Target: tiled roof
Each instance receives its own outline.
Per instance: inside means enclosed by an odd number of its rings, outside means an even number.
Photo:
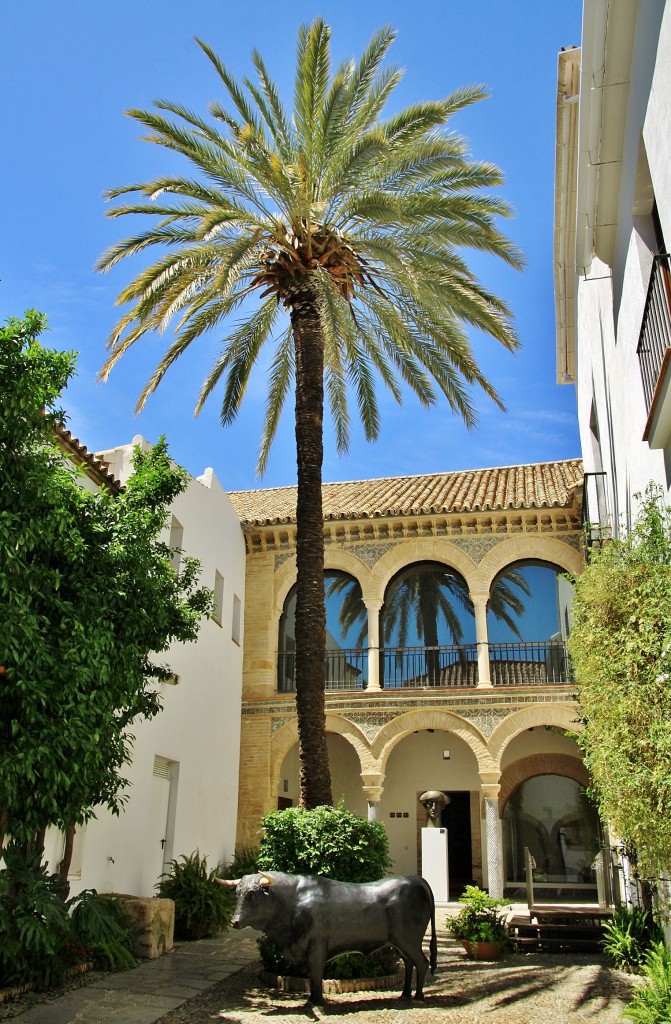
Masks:
[[[451,513],[470,513],[501,510],[568,507],[573,503],[573,491],[582,483],[583,471],[581,459],[486,469],[323,484],[323,508],[325,520]],[[296,486],[227,493],[244,525],[267,525],[294,522],[296,512]]]
[[[56,426],[56,440],[65,453],[78,465],[83,465],[88,476],[113,491],[121,490],[121,484],[108,469],[107,465],[90,452],[69,430],[62,426]]]

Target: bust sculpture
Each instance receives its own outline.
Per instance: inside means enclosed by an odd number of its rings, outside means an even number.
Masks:
[[[431,828],[440,828],[443,808],[449,803],[449,798],[442,791],[434,790],[428,790],[420,795],[419,799],[425,809],[427,814],[426,827]]]

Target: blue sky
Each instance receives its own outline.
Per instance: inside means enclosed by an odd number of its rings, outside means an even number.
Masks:
[[[339,458],[327,431],[324,479],[345,480],[534,462],[578,456],[579,447],[573,387],[556,385],[552,250],[555,108],[557,55],[561,47],[580,44],[581,0],[494,0],[402,2],[347,0],[282,4],[268,0],[159,0],[118,0],[114,5],[93,0],[23,0],[0,8],[3,161],[0,197],[0,321],[34,307],[49,315],[48,345],[79,351],[78,376],[66,393],[70,429],[93,451],[126,442],[138,433],[153,441],[165,432],[173,456],[196,476],[211,465],[227,490],[295,483],[292,401],[288,406],[262,482],[254,475],[266,391],[262,366],[252,381],[238,422],[224,429],[219,424],[217,394],[196,421],[192,414],[200,383],[217,351],[216,335],[199,343],[176,364],[140,417],[133,414],[135,400],[167,339],[147,340],[122,359],[105,385],[94,380],[105,358],[105,342],[119,314],[114,298],[142,263],[120,267],[104,277],[93,272],[97,257],[132,227],[106,218],[102,193],[109,187],[152,178],[169,171],[167,151],[140,141],[140,127],[123,113],[128,107],[149,107],[153,98],[173,98],[204,114],[210,100],[222,97],[214,71],[192,38],[197,35],[210,44],[238,77],[251,72],[251,50],[258,47],[289,103],[297,26],[320,14],[332,27],[334,61],[360,54],[374,30],[389,22],[399,31],[390,59],[405,69],[405,79],[395,94],[394,106],[446,95],[464,84],[485,83],[491,98],[460,113],[452,125],[469,139],[474,157],[498,163],[507,177],[502,193],[515,209],[515,218],[503,227],[525,252],[527,268],[521,275],[483,256],[470,262],[485,284],[511,304],[523,349],[514,357],[486,338],[473,339],[480,362],[506,402],[506,415],[476,392],[479,428],[470,434],[443,404],[424,412],[410,396],[401,407],[379,390],[383,418],[380,441],[369,446],[355,429],[349,456]]]

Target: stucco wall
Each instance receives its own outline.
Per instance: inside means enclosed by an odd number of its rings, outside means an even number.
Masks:
[[[668,143],[671,138],[671,115],[668,99],[671,82],[671,8],[657,2],[638,3],[627,106],[620,113],[625,119],[613,267],[595,259],[587,279],[579,279],[577,297],[578,370],[576,383],[581,442],[586,472],[596,469],[590,425],[590,413],[594,396],[598,418],[603,466],[614,494],[612,513],[624,525],[639,507],[635,494],[644,492],[650,480],[659,484],[669,500],[671,476],[668,466],[669,451],[653,450],[643,438],[647,417],[636,350],[640,331],[654,247],[650,225],[635,211],[636,203],[645,205],[645,192],[637,181],[642,139],[667,250],[671,244],[671,166]]]
[[[151,896],[165,856],[179,857],[198,848],[212,866],[233,856],[237,813],[242,665],[242,646],[231,639],[234,595],[244,604],[245,578],[244,543],[237,515],[211,469],[198,479],[190,479],[186,491],[176,499],[172,511],[183,527],[183,551],[201,560],[203,585],[213,588],[216,570],[225,578],[221,626],[210,619],[203,622],[196,644],[173,646],[160,660],[168,664],[179,679],[178,685],[159,684],[165,707],[153,721],[137,723],[133,763],[126,769],[128,802],[118,819],[104,810],[85,827],[81,876],[70,879],[73,893],[87,887]],[[114,450],[117,474],[124,480],[129,471],[129,446]],[[53,866],[60,855],[61,838],[51,833],[47,850]],[[155,779],[154,767],[157,756],[166,767],[169,779]],[[166,834],[160,818],[165,810],[170,824]],[[169,836],[165,852],[159,847],[162,836]],[[171,805],[164,804],[171,790]]]

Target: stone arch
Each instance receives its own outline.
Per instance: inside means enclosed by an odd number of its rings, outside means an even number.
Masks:
[[[501,722],[492,733],[489,742],[489,750],[500,771],[500,765],[505,750],[509,743],[518,735],[526,730],[539,726],[553,725],[568,731],[575,731],[580,727],[576,721],[577,708],[574,704],[554,703],[534,703],[521,710],[512,713]]]
[[[274,594],[273,611],[277,623],[282,612],[287,595],[296,581],[296,561],[295,557],[291,557],[284,562],[276,571],[273,578],[273,590]]]
[[[386,589],[390,581],[398,572],[417,562],[434,562],[446,565],[460,573],[472,593],[477,577],[477,568],[475,562],[460,548],[444,539],[427,538],[409,540],[399,543],[389,550],[378,560],[371,573],[368,585],[364,592],[365,603],[383,603]]]
[[[326,547],[324,570],[337,570],[345,572],[359,582],[365,597],[365,590],[370,574],[370,569],[361,559],[351,552],[336,548]],[[284,562],[274,574],[274,611],[277,616],[278,620],[289,592],[296,581],[296,561],[294,556]]]
[[[528,779],[538,775],[559,775],[573,779],[586,788],[592,783],[589,773],[580,758],[565,754],[553,753],[530,755],[519,759],[508,766],[501,776],[501,789],[499,795],[499,812],[502,816],[508,800],[517,786]]]
[[[463,740],[476,757],[479,772],[491,771],[493,766],[491,756],[483,736],[476,726],[455,713],[439,709],[426,708],[410,711],[397,716],[380,730],[371,746],[371,753],[382,774],[386,774],[386,767],[388,759],[395,746],[408,736],[418,731],[430,729],[452,733]]]
[[[562,541],[540,535],[522,534],[502,541],[484,556],[479,566],[479,577],[482,590],[489,591],[494,580],[498,573],[515,562],[533,560],[549,563],[575,576],[580,575],[584,568],[583,558],[576,549]]]
[[[358,757],[362,775],[377,770],[377,765],[372,759],[369,745],[362,731],[353,723],[347,719],[331,713],[326,714],[326,731],[339,734],[350,743]],[[270,793],[276,793],[281,775],[282,765],[287,754],[298,741],[297,719],[295,717],[283,724],[272,736],[270,746]]]

